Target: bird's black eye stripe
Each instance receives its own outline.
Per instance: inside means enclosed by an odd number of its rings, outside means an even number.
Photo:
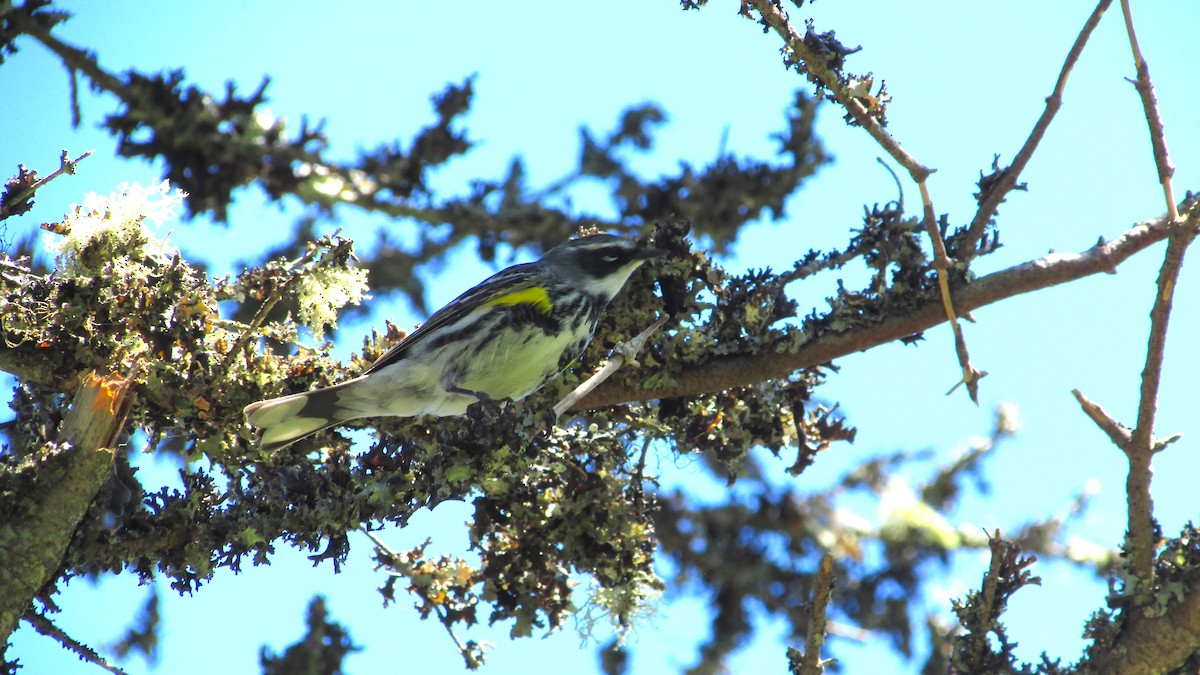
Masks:
[[[598,255],[604,262],[611,263],[621,263],[628,262],[635,255],[636,251],[627,247],[619,246],[609,246],[598,251]]]
[[[624,246],[608,246],[595,249],[580,257],[580,262],[585,271],[594,276],[600,277],[612,273],[626,264],[636,256],[637,250]]]

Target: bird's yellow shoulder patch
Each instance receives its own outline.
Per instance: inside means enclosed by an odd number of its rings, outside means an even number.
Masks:
[[[489,306],[508,306],[524,304],[532,305],[543,314],[549,315],[552,310],[551,301],[547,292],[543,287],[536,286],[501,294],[489,300],[485,304]]]

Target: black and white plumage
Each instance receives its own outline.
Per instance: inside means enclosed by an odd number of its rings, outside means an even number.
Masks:
[[[538,390],[583,353],[593,336],[602,311],[641,263],[666,252],[641,247],[629,239],[603,234],[573,239],[547,252],[538,262],[510,266],[462,294],[378,359],[363,375],[338,385],[254,403],[243,410],[248,423],[259,429],[261,447],[267,451],[282,448],[325,428],[358,418],[381,416],[462,416],[469,405],[483,398],[519,400]]]

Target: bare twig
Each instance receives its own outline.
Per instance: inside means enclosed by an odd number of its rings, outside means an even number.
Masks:
[[[826,635],[826,617],[827,609],[834,585],[832,569],[832,556],[826,552],[821,559],[813,583],[813,597],[809,615],[805,649],[799,672],[802,675],[822,675],[828,661],[824,661],[819,657],[824,644]]]
[[[670,316],[664,315],[651,324],[636,336],[615,348],[613,356],[604,367],[569,393],[554,406],[555,417],[560,416],[582,398],[587,395],[625,364],[629,362],[634,362],[637,354],[642,348],[646,340],[669,320]]]
[[[1147,65],[1138,45],[1128,0],[1122,0],[1123,15],[1137,72],[1136,88],[1141,98],[1150,133],[1153,152],[1168,209],[1169,236],[1167,248],[1157,281],[1157,290],[1151,312],[1151,326],[1142,378],[1137,419],[1128,452],[1127,500],[1128,508],[1127,544],[1132,574],[1139,582],[1134,593],[1135,604],[1141,605],[1153,602],[1154,561],[1156,544],[1151,493],[1151,460],[1155,450],[1153,435],[1158,393],[1161,380],[1166,337],[1176,284],[1186,250],[1196,235],[1196,226],[1200,220],[1200,209],[1193,209],[1186,222],[1180,222],[1174,199],[1171,179],[1173,172],[1166,145],[1163,127],[1156,103]]]
[[[1003,552],[1008,545],[1001,537],[1000,529],[996,528],[993,532],[985,531],[991,553],[989,569],[984,578],[979,607],[980,616],[989,617],[996,617],[995,607],[997,587],[1004,558]]]
[[[104,658],[91,648],[72,638],[41,613],[31,610],[25,613],[22,618],[34,627],[38,632],[59,642],[62,646],[78,655],[80,659],[97,666],[115,675],[127,675],[126,671],[114,665]]]
[[[1095,403],[1082,394],[1079,389],[1073,389],[1072,393],[1080,405],[1085,414],[1095,422],[1099,428],[1107,434],[1112,442],[1128,455],[1132,442],[1132,435],[1130,429],[1121,424],[1113,418],[1100,405]]]
[[[1174,170],[1166,145],[1164,128],[1157,106],[1153,85],[1149,74],[1148,65],[1143,56],[1136,37],[1129,0],[1121,0],[1123,15],[1137,74],[1134,84],[1142,102],[1149,129],[1154,157],[1159,177],[1164,193],[1168,213],[1177,216],[1172,180]]]
[[[79,163],[91,155],[95,150],[88,150],[74,159],[70,158],[68,151],[64,148],[60,155],[60,167],[50,174],[38,180],[33,184],[27,187],[0,206],[0,220],[6,219],[10,214],[13,208],[32,198],[37,191],[56,178],[65,174],[74,174]]]
[[[1078,35],[1064,62],[1052,93],[1046,99],[1046,106],[1027,139],[1010,164],[1002,173],[998,182],[994,184],[986,195],[982,195],[980,206],[969,227],[965,245],[961,249],[964,255],[971,255],[1000,204],[1015,187],[1021,173],[1029,161],[1061,105],[1067,79],[1101,17],[1111,4],[1112,0],[1100,0]]]
[[[956,353],[963,375],[960,384],[965,384],[972,402],[978,403],[978,381],[982,375],[981,371],[975,369],[971,363],[963,334],[954,308],[949,285],[948,270],[953,264],[947,254],[945,246],[938,228],[926,181],[920,181],[918,185],[922,200],[925,225],[934,249],[934,266],[938,279],[940,296],[947,320],[954,334]],[[957,385],[947,393],[953,392]]]

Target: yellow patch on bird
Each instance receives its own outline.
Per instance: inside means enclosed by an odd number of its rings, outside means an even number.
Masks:
[[[534,306],[538,311],[549,316],[552,310],[552,304],[547,292],[543,287],[537,286],[503,294],[489,300],[485,304],[489,306],[499,305],[504,306],[527,304]]]

